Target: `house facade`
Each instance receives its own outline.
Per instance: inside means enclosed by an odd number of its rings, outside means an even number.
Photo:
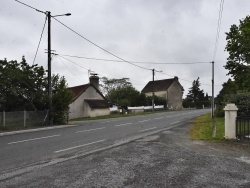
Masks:
[[[81,85],[73,87],[67,88],[72,91],[73,95],[72,103],[69,106],[69,119],[72,119],[84,117],[93,117],[106,115],[110,114],[109,106],[108,102],[99,89],[99,78],[96,76],[91,76],[90,78],[90,82],[89,84]]]
[[[173,77],[175,78],[169,79],[160,80],[152,81],[148,82],[141,92],[145,94],[147,96],[152,96],[154,91],[154,95],[162,98],[166,99],[166,105],[169,109],[178,110],[182,109],[182,99],[184,90],[182,86],[179,82],[178,77]]]

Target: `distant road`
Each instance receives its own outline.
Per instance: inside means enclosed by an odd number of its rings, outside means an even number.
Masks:
[[[147,115],[110,119],[87,121],[82,121],[76,122],[77,126],[58,129],[46,130],[35,132],[24,133],[0,137],[0,173],[0,181],[5,173],[15,172],[19,170],[30,168],[33,166],[42,165],[46,165],[46,164],[65,160],[103,149],[125,143],[140,137],[145,136],[164,129],[175,127],[188,121],[189,120],[209,112],[209,108],[204,110],[187,110],[181,111],[165,112]]]

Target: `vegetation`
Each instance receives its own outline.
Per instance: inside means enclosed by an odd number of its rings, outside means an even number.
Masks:
[[[235,80],[233,81],[230,79],[224,84],[222,89],[216,98],[215,102],[216,102],[218,108],[216,109],[215,114],[217,116],[224,116],[224,112],[223,110],[224,106],[228,103],[235,103],[239,109],[238,115],[250,115],[250,105],[249,101],[250,97],[250,71],[249,67],[250,61],[250,53],[249,49],[250,37],[250,16],[247,16],[245,19],[241,20],[239,26],[235,25],[235,24],[231,26],[230,31],[226,35],[227,44],[225,49],[229,54],[225,68],[229,71],[228,74]]]
[[[205,97],[204,95],[204,91],[200,89],[200,85],[199,76],[197,79],[193,81],[192,86],[193,87],[189,88],[189,91],[186,97],[183,102],[183,107],[186,108],[190,108],[188,107],[195,108],[202,108],[203,104],[205,106],[210,106],[210,103],[209,98],[207,93]]]
[[[128,78],[116,79],[109,79],[105,77],[103,77],[101,86],[102,90],[105,94],[106,97],[113,103],[114,103],[119,106],[151,106],[152,104],[152,97],[150,96],[147,97],[145,94],[141,93],[133,87]],[[156,105],[166,105],[166,99],[165,99],[155,96],[154,101]]]
[[[129,78],[125,78],[117,79],[115,78],[109,79],[106,77],[102,77],[101,80],[100,87],[103,94],[108,98],[109,98],[109,93],[110,95],[111,90],[116,90],[114,89],[120,88],[132,86],[131,82],[129,82]]]
[[[211,114],[206,114],[196,119],[192,122],[192,126],[190,130],[190,135],[191,139],[196,140],[202,140],[215,141],[219,141],[223,139],[224,137],[225,132],[224,127],[224,118],[215,118],[216,124],[216,136],[214,137],[212,136],[213,126],[213,121],[211,118]]]
[[[235,25],[235,24],[231,26],[230,30],[226,35],[227,44],[225,48],[225,49],[229,54],[225,68],[229,71],[227,75],[231,75],[234,79],[236,83],[239,90],[244,91],[250,91],[250,71],[249,67],[250,61],[250,52],[249,48],[250,40],[250,16],[246,16],[246,18],[242,20],[240,20],[240,22],[239,26]]]
[[[48,110],[48,101],[47,78],[45,75],[45,71],[43,67],[39,67],[37,64],[33,65],[29,65],[23,56],[21,63],[14,61],[0,60],[0,111],[16,111],[25,110],[29,111],[40,110]],[[65,119],[65,114],[71,101],[71,95],[70,91],[66,89],[67,85],[64,77],[59,78],[59,75],[52,75],[52,91],[53,95],[52,102],[53,106],[52,117],[55,123],[62,123]]]

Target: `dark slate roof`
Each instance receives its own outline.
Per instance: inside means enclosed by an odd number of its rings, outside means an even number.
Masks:
[[[73,94],[73,96],[72,100],[74,101],[83,93],[91,86],[94,87],[95,90],[106,100],[106,99],[103,95],[94,85],[89,83],[90,84],[81,85],[68,88]]]
[[[89,108],[109,108],[109,104],[107,100],[103,100],[91,99],[87,99],[83,100],[88,103],[87,104],[91,107]]]
[[[154,91],[156,92],[157,91],[165,91],[170,87],[172,83],[176,80],[177,82],[180,86],[182,90],[184,90],[183,88],[176,78],[171,78],[173,79],[156,80],[154,82],[152,81],[148,82],[146,86],[143,88],[141,92],[144,93],[152,92],[154,87]]]

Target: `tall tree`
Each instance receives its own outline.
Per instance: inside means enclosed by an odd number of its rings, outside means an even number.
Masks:
[[[111,89],[111,90],[109,93],[109,99],[113,102],[120,106],[139,106],[144,104],[145,102],[145,96],[146,95],[142,94],[133,87],[129,85],[127,86],[119,87]]]
[[[233,82],[231,79],[227,79],[229,80],[221,85],[223,86],[219,93],[215,99],[216,104],[220,105],[224,105],[224,103],[227,97],[228,96],[232,94],[237,94],[238,90],[237,84],[236,84],[234,80]]]
[[[30,66],[26,61],[24,57],[23,57],[21,62],[14,61],[0,60],[0,98],[1,110],[9,111],[18,110],[39,110],[44,109],[46,105],[45,88],[46,85],[44,76],[45,72],[43,67],[39,67],[35,65]]]
[[[64,77],[60,77],[58,74],[52,76],[52,103],[53,109],[52,113],[53,123],[58,124],[64,123],[66,119],[68,111],[69,105],[71,103],[72,99],[72,93],[71,91],[67,89],[67,85],[66,81]]]
[[[106,77],[102,77],[101,80],[102,84],[101,82],[100,87],[101,89],[103,94],[108,98],[109,98],[109,94],[111,90],[116,89],[119,87],[122,88],[128,86],[132,86],[131,82],[129,82],[129,78],[125,78],[117,79],[115,78],[109,79]]]
[[[249,68],[250,62],[250,16],[246,16],[246,18],[242,20],[240,20],[240,22],[239,26],[235,25],[235,24],[231,26],[230,30],[226,35],[227,44],[225,48],[225,49],[229,54],[225,68],[229,71],[228,74],[232,76],[236,82],[240,90],[245,90],[250,91],[250,66]]]
[[[200,89],[200,85],[199,76],[197,79],[193,81],[192,86],[193,87],[189,88],[189,92],[188,92],[186,100],[190,102],[192,102],[196,104],[197,102],[205,100],[204,99],[204,94],[203,90]]]
[[[11,111],[27,110],[31,111],[36,110],[48,110],[48,104],[47,77],[45,77],[45,72],[43,68],[36,65],[29,65],[23,56],[21,63],[14,61],[0,60],[0,110]],[[53,96],[52,100],[53,108],[53,112],[52,112],[55,123],[62,123],[63,120],[65,120],[65,111],[67,110],[72,98],[70,91],[67,90],[67,84],[65,78],[58,75],[53,75],[52,80],[52,88]]]

